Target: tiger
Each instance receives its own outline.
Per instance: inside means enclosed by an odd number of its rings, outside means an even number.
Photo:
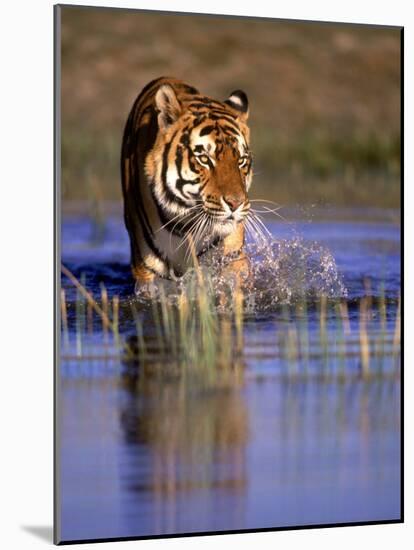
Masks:
[[[222,102],[199,92],[196,88],[172,77],[160,77],[145,86],[132,105],[123,134],[121,156],[121,174],[125,224],[130,240],[132,274],[137,285],[152,282],[157,277],[179,280],[194,263],[194,255],[198,258],[212,247],[221,246],[223,256],[233,273],[247,273],[249,266],[244,249],[245,237],[244,223],[250,208],[248,193],[252,179],[252,155],[250,149],[250,131],[247,124],[249,109],[247,94],[241,90],[234,91]]]

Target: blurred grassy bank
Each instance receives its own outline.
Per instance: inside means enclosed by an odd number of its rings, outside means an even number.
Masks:
[[[281,21],[208,17],[67,7],[62,10],[62,193],[64,201],[89,199],[95,202],[120,199],[119,156],[123,127],[131,105],[140,89],[150,80],[162,75],[178,76],[211,96],[224,99],[233,89],[242,88],[248,93],[251,109],[252,148],[255,156],[255,178],[251,195],[287,205],[305,203],[398,208],[400,201],[400,30],[360,26],[293,23]]]

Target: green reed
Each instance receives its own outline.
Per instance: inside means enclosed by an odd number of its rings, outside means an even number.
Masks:
[[[119,323],[119,297],[115,295],[112,299],[113,324],[113,333],[115,345],[118,350],[120,347]]]
[[[93,309],[90,303],[88,301],[87,304],[87,331],[89,335],[92,335],[94,331],[93,325],[94,321],[93,313]]]
[[[309,341],[308,318],[308,310],[307,303],[305,297],[302,297],[296,306],[296,318],[299,322],[299,342],[301,355],[301,359],[303,363],[304,370],[305,376],[308,372],[309,366]]]
[[[101,305],[98,304],[93,295],[86,287],[86,279],[83,273],[79,281],[68,268],[62,264],[61,269],[62,273],[70,280],[76,289],[75,312],[76,342],[76,354],[79,358],[84,356],[84,336],[87,331],[90,335],[93,331],[93,310],[97,314],[102,323],[103,345],[104,349],[108,348],[108,330],[113,336],[113,340],[117,347],[120,347],[119,322],[119,296],[114,296],[112,300],[113,308],[113,319],[110,318],[110,311],[108,296],[105,285],[101,282]],[[65,342],[69,343],[68,332],[68,322],[67,311],[68,309],[65,290],[61,289],[61,306],[62,328]]]
[[[380,287],[380,294],[379,299],[378,308],[380,319],[380,332],[377,338],[376,345],[376,349],[378,360],[379,365],[379,369],[382,370],[383,366],[384,350],[384,342],[386,334],[387,305],[385,295],[385,287],[383,282]]]
[[[76,352],[78,357],[82,357],[83,345],[83,337],[85,325],[85,302],[84,297],[78,288],[77,290],[76,301]],[[81,276],[81,285],[85,288],[85,276],[83,273]]]
[[[65,290],[61,289],[60,301],[61,311],[61,321],[62,325],[63,343],[64,347],[67,351],[69,348],[69,338],[68,321],[67,310],[66,297]]]
[[[320,295],[319,306],[319,321],[320,339],[320,343],[323,354],[323,370],[326,371],[328,364],[328,344],[326,324],[327,320],[327,306],[328,304],[326,295]]]
[[[345,377],[346,357],[347,344],[346,343],[347,337],[350,333],[350,325],[347,311],[347,307],[346,302],[339,301],[335,304],[336,320],[336,330],[337,346],[337,350],[339,361],[339,370],[338,375],[341,380]]]
[[[280,374],[291,377],[334,376],[343,379],[350,374],[368,379],[382,374],[390,358],[394,367],[393,372],[398,374],[401,336],[401,300],[397,303],[394,326],[387,323],[388,301],[382,288],[378,299],[370,295],[360,299],[354,314],[357,318],[351,324],[347,301],[328,299],[325,295],[311,303],[303,297],[292,305],[284,303],[273,314],[277,330],[275,338],[247,345],[244,338],[247,301],[243,288],[237,284],[231,296],[218,296],[213,290],[213,284],[209,275],[196,266],[194,281],[172,299],[160,282],[156,296],[154,289],[150,290],[152,297],[150,306],[140,310],[137,301],[121,302],[117,296],[109,298],[105,285],[101,284],[99,303],[85,287],[84,276],[79,282],[70,272],[62,270],[76,287],[75,316],[75,358],[87,360],[89,351],[85,348],[86,333],[92,334],[94,314],[101,323],[101,330],[95,329],[95,338],[101,331],[103,343],[99,353],[119,361],[126,353],[129,358],[145,365],[149,372],[156,363],[158,371],[173,372],[185,376],[196,375],[212,383],[220,376],[252,361],[263,359],[276,361]],[[70,357],[68,310],[67,294],[61,290],[62,357]],[[129,318],[135,328],[135,344],[124,343],[122,333],[124,324]]]
[[[107,290],[104,283],[102,282],[100,283],[101,295],[101,305],[103,314],[105,318],[109,319],[109,308],[108,295]],[[108,342],[108,328],[111,328],[106,324],[108,323],[103,323],[102,329],[103,331],[104,341],[106,345]]]
[[[365,297],[360,300],[359,327],[359,338],[360,342],[361,362],[361,373],[364,378],[368,378],[370,373],[370,341],[367,329],[367,325],[370,314],[370,307],[371,303],[368,298]]]
[[[395,322],[395,326],[393,336],[393,359],[395,370],[398,370],[399,364],[400,345],[401,335],[401,296],[399,296],[398,303],[397,313]]]

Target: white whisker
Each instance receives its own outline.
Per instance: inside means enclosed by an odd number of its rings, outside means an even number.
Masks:
[[[274,209],[263,206],[264,210],[260,210],[252,208],[251,210],[255,213],[271,213],[277,216],[284,221],[287,222],[286,218],[285,218],[277,211],[281,208]]]
[[[266,240],[262,232],[256,225],[251,217],[247,217],[249,218],[246,218],[246,227],[248,227],[250,234],[254,242],[264,241]]]
[[[197,253],[197,243],[199,236],[201,233],[203,229],[207,219],[207,215],[204,215],[196,226],[191,233],[191,237],[193,244],[195,253]],[[189,238],[188,241],[188,247],[184,257],[184,262],[186,262],[189,257],[191,253],[191,243]]]
[[[263,229],[266,234],[271,238],[272,238],[272,234],[271,233],[261,219],[261,217],[257,214],[253,212],[252,216]]]
[[[205,227],[208,221],[207,215],[206,215],[195,233],[193,238],[194,240],[194,245],[197,251],[197,246],[199,241],[200,241],[203,236],[204,230],[205,232]]]
[[[263,202],[275,205],[275,207],[280,208],[278,209],[283,208],[283,205],[279,205],[279,204],[273,201],[265,199],[250,199],[250,202]]]
[[[244,228],[245,227],[247,235],[250,236],[253,241],[255,241],[255,235],[252,229],[250,223],[250,221],[247,217],[245,220]]]
[[[193,236],[194,232],[195,232],[202,222],[204,218],[206,212],[202,212],[193,223],[186,234],[183,238],[179,245],[176,248],[174,252],[177,252],[183,245],[187,243],[190,247],[189,239],[190,241],[190,236],[194,241]]]
[[[197,212],[195,213],[192,212],[192,214],[190,218],[182,227],[183,230],[200,212],[195,211]],[[175,228],[180,222],[180,220],[178,220],[174,225],[171,230],[171,232],[173,232]],[[200,211],[202,209],[202,205],[196,205],[199,207],[196,209]],[[187,215],[183,217],[185,218],[184,219],[188,216]]]
[[[262,244],[267,244],[269,241],[268,237],[263,230],[263,228],[259,225],[257,217],[252,214],[250,217],[250,222],[253,227],[260,238],[262,242]]]
[[[273,201],[265,199],[251,199],[250,202],[253,203],[267,203],[275,206],[272,208],[270,208],[265,205],[260,206],[266,211],[261,211],[252,208],[253,211],[257,213],[259,212],[262,213],[266,213],[268,212],[276,215],[285,222],[287,223],[291,223],[283,216],[278,212],[281,209],[285,207]]]
[[[204,210],[203,212],[198,213],[192,221],[194,222],[192,224],[187,231],[186,235],[184,235],[179,244],[174,250],[174,252],[177,252],[188,240],[189,236],[192,236],[192,234],[196,227],[198,227],[203,218],[205,214]]]
[[[191,211],[197,208],[203,207],[202,206],[202,204],[196,204],[188,209],[186,213],[184,214],[181,212],[176,215],[171,219],[155,231],[156,233],[160,231],[165,228],[176,219],[181,217],[186,218]],[[176,223],[174,226],[175,227]]]
[[[193,213],[189,220],[188,219],[181,229],[184,230],[190,223],[196,220],[201,217],[203,213],[202,209],[201,211],[197,211]],[[173,232],[180,220],[174,224],[174,225],[170,232],[170,247],[172,247],[172,240]],[[185,238],[185,234],[184,237],[182,238]]]

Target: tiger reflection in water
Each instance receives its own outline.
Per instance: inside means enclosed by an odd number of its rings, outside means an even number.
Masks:
[[[120,421],[128,454],[128,467],[123,466],[130,491],[137,494],[137,503],[142,502],[143,495],[148,496],[156,507],[154,518],[158,528],[173,529],[181,526],[175,523],[180,520],[178,502],[185,503],[192,494],[199,495],[202,490],[214,504],[219,494],[233,495],[236,504],[232,510],[226,510],[226,517],[236,525],[240,525],[244,516],[244,501],[242,497],[247,487],[246,450],[249,438],[249,420],[244,396],[242,392],[244,365],[236,363],[228,366],[219,384],[207,387],[192,385],[191,376],[183,377],[178,370],[170,369],[166,373],[166,364],[132,361],[126,358],[126,368],[122,381],[122,386],[126,393],[121,410]],[[134,349],[137,343],[129,339],[129,349]],[[149,350],[151,345],[149,339],[147,345]],[[200,524],[201,529],[206,527]]]

